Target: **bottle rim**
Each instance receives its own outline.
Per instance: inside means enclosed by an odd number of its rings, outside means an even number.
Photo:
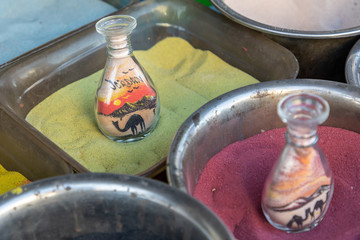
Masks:
[[[127,15],[112,15],[114,16],[110,16],[103,18],[96,23],[95,28],[96,26],[96,31],[101,34],[107,36],[113,36],[126,35],[130,34],[133,29],[137,26],[137,22],[135,18],[131,16]]]
[[[290,123],[288,122],[297,123],[305,123],[314,124],[318,125],[323,123],[327,119],[329,115],[330,109],[328,102],[323,98],[317,95],[309,93],[294,93],[286,96],[280,100],[277,106],[277,111],[279,116],[284,123]]]

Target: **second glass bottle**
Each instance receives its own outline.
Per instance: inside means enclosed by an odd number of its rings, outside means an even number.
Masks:
[[[289,232],[300,232],[309,230],[316,226],[323,218],[327,210],[331,200],[334,188],[334,181],[332,172],[327,159],[317,144],[318,139],[317,126],[325,121],[329,114],[329,105],[323,98],[312,94],[301,93],[287,96],[280,101],[277,109],[279,115],[283,122],[287,124],[286,143],[278,160],[275,164],[266,181],[262,197],[262,209],[267,220],[276,228]]]

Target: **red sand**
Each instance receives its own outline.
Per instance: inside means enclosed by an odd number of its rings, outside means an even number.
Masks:
[[[261,195],[264,183],[271,168],[282,150],[285,141],[284,136],[285,129],[275,129],[229,145],[211,159],[206,166],[199,180],[193,195],[210,208],[220,217],[234,234],[237,239],[295,239],[324,239],[328,240],[339,239],[343,240],[354,239],[360,239],[360,149],[360,134],[342,129],[327,127],[320,127],[318,131],[319,135],[319,144],[329,161],[335,177],[335,182],[333,198],[323,220],[313,229],[307,232],[291,234],[275,229],[266,220],[261,209]]]

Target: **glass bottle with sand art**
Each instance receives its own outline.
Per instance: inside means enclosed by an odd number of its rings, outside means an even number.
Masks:
[[[285,145],[281,154],[267,178],[262,195],[262,210],[267,220],[276,228],[289,232],[300,232],[309,230],[316,226],[323,218],[327,210],[332,197],[334,186],[333,175],[327,159],[317,144],[318,137],[317,132],[318,125],[323,123],[328,117],[329,113],[329,106],[325,99],[315,95],[314,94],[292,94],[282,99],[278,104],[277,110],[279,115],[283,122],[287,124],[287,131],[285,135],[286,141]]]
[[[130,142],[142,139],[151,133],[157,124],[160,108],[160,103],[157,91],[150,77],[133,55],[133,51],[130,39],[131,33],[137,24],[136,19],[131,16],[123,15],[117,15],[104,18],[97,22],[96,27],[97,32],[103,35],[107,42],[107,59],[103,75],[96,94],[95,113],[98,126],[102,133],[109,138],[117,142]]]

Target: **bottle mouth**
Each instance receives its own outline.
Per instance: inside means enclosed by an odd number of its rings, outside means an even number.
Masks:
[[[95,26],[97,32],[103,35],[111,37],[112,36],[126,35],[130,34],[132,30],[136,27],[137,23],[136,19],[134,17],[127,15],[114,15],[112,16],[106,17],[98,21]]]
[[[306,93],[295,93],[287,96],[280,100],[277,107],[277,111],[279,116],[284,123],[288,123],[317,125],[321,124],[328,118],[330,109],[327,101],[321,97],[314,94]]]

